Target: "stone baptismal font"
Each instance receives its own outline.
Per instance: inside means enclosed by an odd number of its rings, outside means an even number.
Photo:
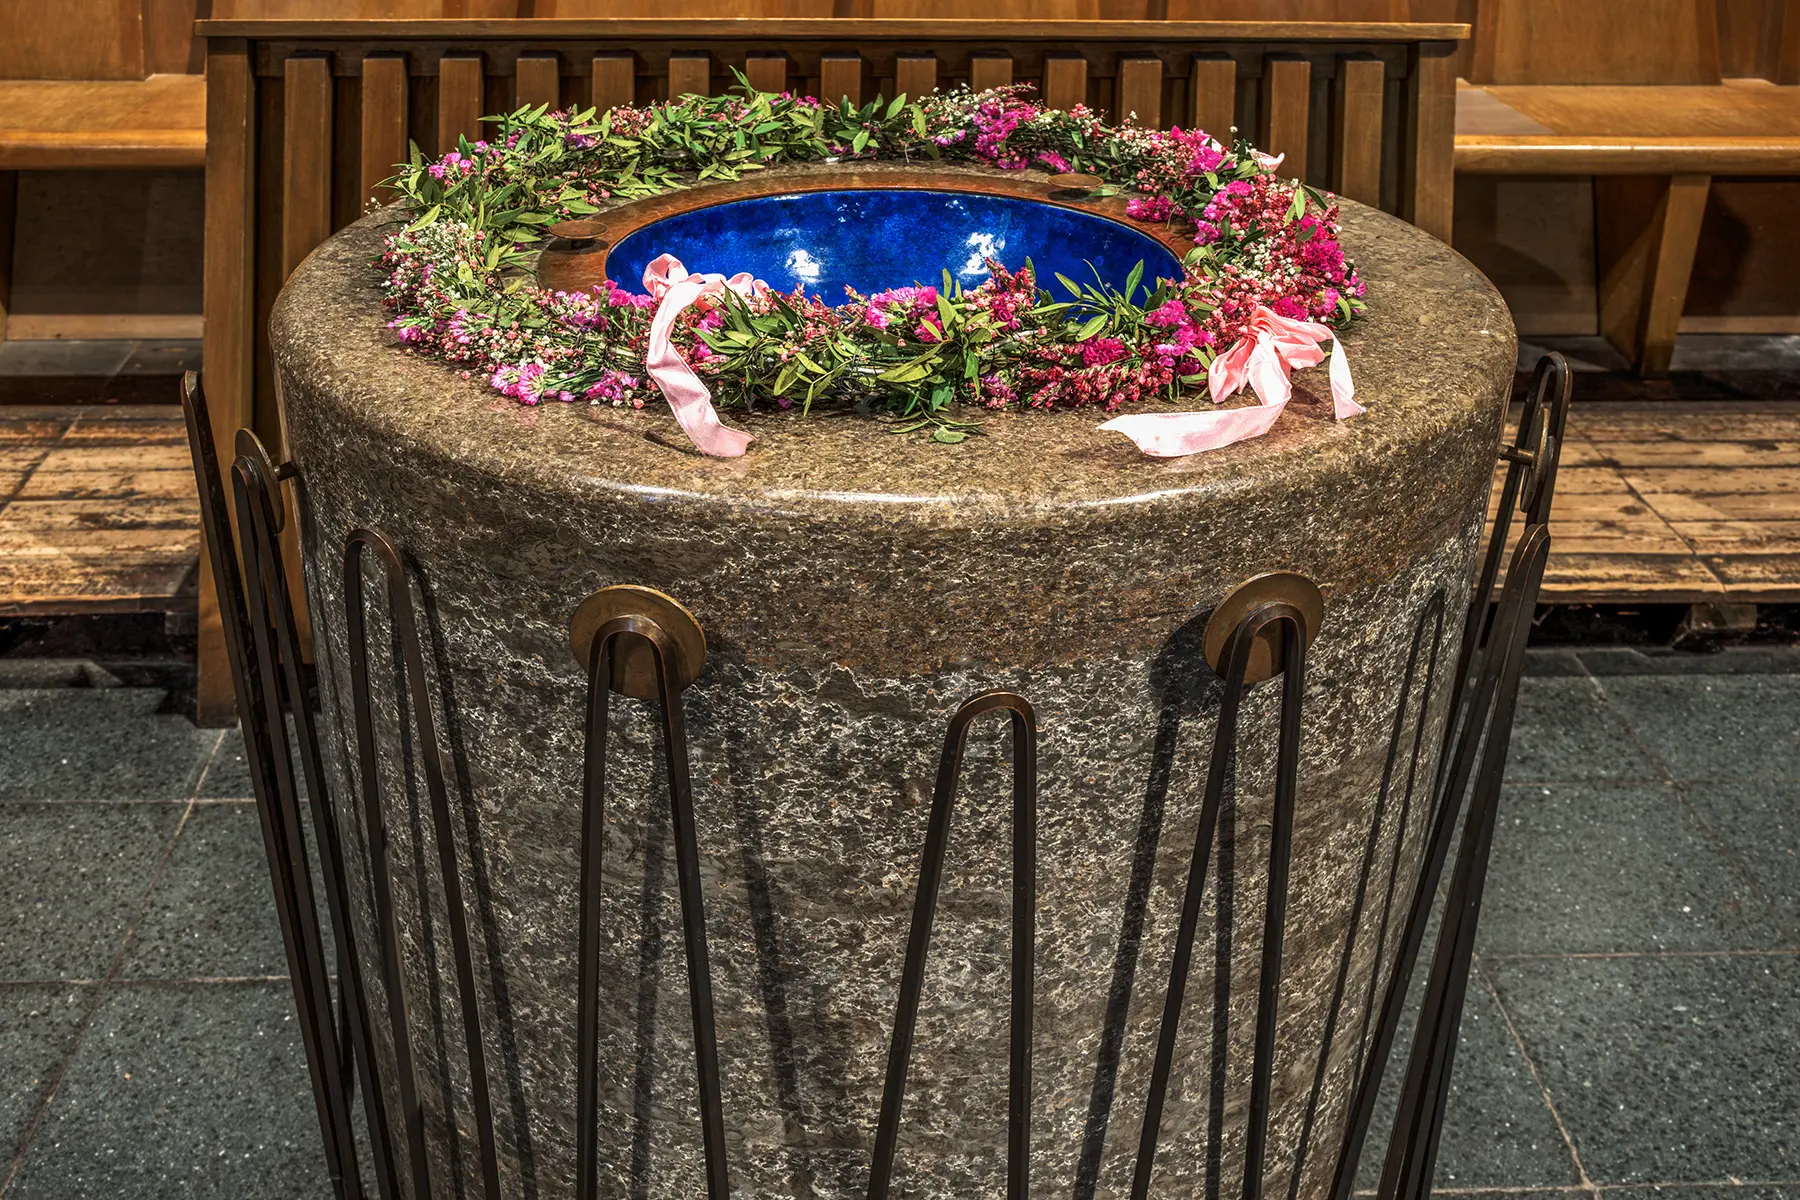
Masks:
[[[697,454],[665,407],[513,401],[461,367],[397,346],[372,263],[408,216],[380,210],[328,240],[291,276],[272,319],[287,446],[302,488],[301,536],[334,795],[357,796],[342,546],[352,529],[377,528],[400,549],[416,589],[466,878],[506,1194],[573,1195],[577,902],[587,671],[571,652],[571,618],[597,588],[632,583],[670,596],[705,630],[705,663],[684,695],[732,1183],[742,1196],[836,1198],[864,1193],[937,755],[956,706],[990,687],[1027,697],[1040,721],[1032,1181],[1041,1195],[1125,1195],[1221,688],[1200,646],[1207,615],[1242,580],[1274,570],[1303,573],[1324,593],[1324,616],[1311,649],[1270,1138],[1283,1194],[1316,1088],[1318,1115],[1296,1194],[1322,1197],[1401,917],[1391,878],[1412,878],[1426,805],[1403,806],[1390,746],[1424,746],[1396,769],[1430,777],[1448,697],[1402,695],[1409,661],[1454,661],[1515,357],[1515,332],[1497,292],[1452,249],[1395,218],[1344,202],[1341,239],[1367,286],[1367,311],[1341,332],[1362,415],[1335,421],[1324,368],[1293,375],[1294,400],[1266,434],[1206,454],[1152,458],[1085,409],[979,412],[967,437],[896,435],[869,413],[776,407],[724,414],[756,440],[733,458]],[[558,289],[637,279],[664,253],[696,272],[750,272],[776,290],[980,282],[987,257],[1122,289],[1134,265],[1174,272],[1195,243],[1173,225],[1129,217],[1124,197],[1062,194],[1043,171],[813,165],[600,205],[574,237],[549,240],[533,271]],[[693,1196],[704,1192],[687,981],[656,706],[620,699],[609,735],[601,986],[601,1196]],[[927,967],[893,1194],[962,1200],[1001,1194],[1006,1160],[1011,887],[1009,734],[999,719],[973,729]],[[1163,1123],[1156,1195],[1202,1195],[1210,1178],[1237,1187],[1264,892],[1277,693],[1251,688]],[[443,929],[414,745],[390,674],[372,679],[407,980],[454,1027]],[[465,1068],[455,1037],[423,1027],[414,1039],[434,1160],[444,1172],[476,1172]],[[367,928],[367,846],[349,839],[357,928]],[[1329,1011],[1336,1034],[1315,1078]]]

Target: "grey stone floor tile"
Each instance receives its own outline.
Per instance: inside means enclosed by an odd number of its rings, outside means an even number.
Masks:
[[[0,1146],[10,1161],[49,1086],[70,1054],[92,996],[92,987],[54,984],[0,986],[0,1060],[5,1069],[0,1072]]]
[[[1744,866],[1761,895],[1769,901],[1790,939],[1800,938],[1800,781],[1722,781],[1685,783],[1681,788],[1700,818],[1708,824],[1729,852]]]
[[[288,970],[275,909],[259,817],[253,803],[196,805],[149,900],[123,967],[124,977],[178,979],[287,975]]]
[[[1653,957],[1488,961],[1488,966],[1590,1178],[1600,1184],[1800,1179],[1800,1089],[1795,1086],[1794,1030],[1800,1029],[1800,960],[1788,955]]]
[[[177,805],[102,804],[9,804],[0,808],[0,980],[93,979],[108,972],[130,923],[184,811]]]
[[[1522,783],[1607,779],[1646,779],[1658,777],[1655,767],[1641,752],[1591,679],[1573,677],[1529,677],[1523,680],[1509,750],[1507,780]]]
[[[1566,1146],[1493,996],[1478,979],[1473,979],[1465,1007],[1435,1181],[1436,1189],[1556,1187],[1580,1182]],[[1387,1136],[1415,1018],[1409,1014],[1402,1026],[1402,1039],[1391,1062],[1377,1125],[1372,1129],[1355,1186],[1370,1189],[1378,1185]]]
[[[197,794],[200,798],[238,800],[253,798],[254,792],[241,728],[234,728],[226,731],[200,783]],[[304,773],[297,752],[294,769],[296,782],[303,798],[306,794]]]
[[[0,799],[165,800],[189,798],[219,740],[218,731],[197,729],[183,714],[158,712],[166,697],[161,690],[140,688],[0,690],[0,743],[8,748],[0,758]]]
[[[1724,778],[1800,778],[1800,674],[1723,676],[1644,676],[1607,678],[1601,683],[1616,709],[1675,778],[1685,780]]]
[[[9,1200],[68,1200],[72,1197],[129,1197],[133,1200],[272,1200],[329,1197],[307,1074],[287,983],[257,984],[138,985],[119,989],[106,998],[24,1160]]]
[[[1508,787],[1503,791],[1478,937],[1483,953],[1576,953],[1779,948],[1793,943],[1794,934],[1777,921],[1765,899],[1689,811],[1675,788],[1657,783],[1561,784]]]
[[[248,799],[254,796],[245,749],[243,734],[239,727],[226,730],[200,782],[197,794],[202,799]]]

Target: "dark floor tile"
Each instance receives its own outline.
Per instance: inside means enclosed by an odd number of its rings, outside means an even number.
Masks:
[[[1653,783],[1553,784],[1508,787],[1502,795],[1478,942],[1485,953],[1640,952],[1674,950],[1766,949],[1792,944],[1793,934],[1776,920],[1764,898],[1688,810],[1674,787]]]
[[[1800,1183],[1726,1183],[1712,1186],[1650,1185],[1605,1188],[1601,1194],[1604,1200],[1800,1200]]]
[[[1503,998],[1591,1177],[1598,1184],[1800,1179],[1800,1090],[1795,1087],[1794,1031],[1800,1027],[1800,959],[1772,956],[1545,959],[1489,962]]]
[[[1683,675],[1743,675],[1800,674],[1800,645],[1748,645],[1730,647],[1703,653],[1661,647],[1649,648],[1618,646],[1581,647],[1575,654],[1584,670],[1596,676]]]
[[[1655,767],[1642,755],[1592,680],[1566,677],[1529,677],[1522,681],[1507,765],[1507,779],[1519,783],[1600,779],[1643,779],[1656,777]]]
[[[285,975],[288,969],[274,903],[259,817],[254,804],[197,805],[184,827],[164,871],[151,894],[122,972],[128,978],[180,979]]]
[[[1736,860],[1744,866],[1761,896],[1771,904],[1789,939],[1800,938],[1800,782],[1727,781],[1683,783],[1685,797]]]
[[[1573,1185],[1579,1181],[1567,1148],[1493,997],[1478,980],[1473,980],[1466,1005],[1452,1075],[1452,1093],[1447,1109],[1435,1180],[1436,1188],[1511,1188]],[[1358,1174],[1357,1188],[1374,1188],[1379,1182],[1386,1141],[1414,1018],[1409,1016],[1403,1026],[1403,1039],[1391,1063],[1377,1127],[1372,1130]]]
[[[161,1200],[317,1198],[329,1196],[310,1089],[288,986],[278,984],[144,985],[119,989],[105,1000],[23,1162],[9,1200],[61,1200],[81,1196]]]
[[[0,742],[7,750],[0,758],[0,799],[163,800],[189,798],[220,737],[217,731],[199,729],[179,713],[157,711],[164,705],[165,693],[147,688],[61,689],[0,691]]]
[[[98,401],[103,394],[108,379],[104,376],[66,375],[0,375],[0,405],[14,406],[89,404]]]
[[[128,925],[181,818],[182,809],[176,805],[85,804],[11,804],[0,808],[0,978],[11,980],[94,979],[109,971]]]
[[[107,381],[90,403],[102,405],[165,407],[173,408],[179,404],[181,375],[177,374],[164,375],[139,374],[117,376]]]
[[[199,785],[198,796],[204,799],[246,799],[254,797],[245,750],[242,728],[233,728],[226,731]]]
[[[70,1054],[92,995],[92,988],[61,985],[18,985],[0,987],[0,1062],[6,1065],[0,1073],[0,1149],[11,1161],[48,1088]]]
[[[254,795],[241,727],[227,730],[200,783],[197,795],[202,799],[252,799]],[[303,798],[307,795],[304,773],[297,750],[298,742],[290,719],[290,744],[295,749],[294,776],[299,795]]]
[[[126,375],[179,375],[182,371],[202,369],[202,342],[197,339],[157,339],[138,341],[130,344],[130,353],[121,365],[118,373]]]
[[[1800,675],[1686,677],[1654,676],[1607,678],[1602,686],[1619,714],[1677,779],[1744,778],[1800,778]]]
[[[111,377],[130,359],[135,344],[129,341],[76,339],[15,340],[0,342],[0,376],[13,377],[58,375]]]

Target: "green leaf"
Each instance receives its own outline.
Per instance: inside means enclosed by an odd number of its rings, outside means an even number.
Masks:
[[[886,111],[885,120],[891,121],[898,115],[905,105],[907,98],[906,93],[901,93],[891,102]]]
[[[1079,298],[1083,293],[1083,288],[1067,277],[1060,273],[1056,273],[1055,277],[1069,292]]]
[[[406,232],[411,233],[428,226],[435,222],[442,210],[442,204],[435,204],[414,222],[406,228]]]
[[[870,133],[866,128],[857,133],[852,143],[852,153],[860,154],[867,147],[870,137]]]
[[[912,121],[914,130],[917,136],[922,139],[927,136],[927,126],[923,109],[916,106],[912,110]]]
[[[932,441],[944,444],[955,444],[963,442],[969,435],[963,431],[940,426],[932,434]]]
[[[913,360],[881,374],[877,377],[881,382],[894,383],[910,383],[925,379],[931,374],[931,366],[923,360]]]
[[[1128,275],[1123,294],[1128,304],[1142,279],[1144,269],[1144,263],[1141,259],[1134,267]]]
[[[955,322],[957,313],[955,308],[947,296],[941,290],[937,297],[937,310],[944,328],[947,332]]]
[[[1075,338],[1079,341],[1088,341],[1104,329],[1108,322],[1108,317],[1103,314],[1092,317],[1087,321],[1076,331]]]

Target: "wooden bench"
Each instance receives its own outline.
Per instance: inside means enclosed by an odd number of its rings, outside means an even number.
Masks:
[[[1776,39],[1764,61],[1776,79],[1725,79],[1721,71],[1721,0],[1636,0],[1627,19],[1616,8],[1586,0],[1481,0],[1469,84],[1458,89],[1455,167],[1460,174],[1595,175],[1599,329],[1645,374],[1668,369],[1690,279],[1712,178],[1721,175],[1800,175],[1800,10],[1800,4],[1780,0],[1767,11],[1782,19],[1757,28]]]
[[[233,431],[252,424],[275,446],[280,426],[263,342],[270,305],[288,273],[323,239],[358,216],[412,139],[429,155],[480,132],[480,116],[524,103],[615,105],[725,89],[739,69],[758,87],[829,97],[914,94],[965,81],[978,88],[1028,79],[1058,106],[1081,102],[1152,125],[1248,130],[1305,177],[1391,210],[1444,237],[1450,225],[1455,53],[1468,28],[1459,24],[1324,24],[1149,21],[1034,22],[858,19],[662,20],[537,19],[478,21],[205,21],[199,26],[207,41],[208,111],[205,377],[222,456],[229,461]],[[202,590],[198,710],[204,721],[228,720],[232,705],[215,606]]]
[[[192,0],[185,7],[156,0],[61,0],[52,5],[0,4],[0,337],[57,337],[111,330],[114,336],[198,336],[198,315],[173,319],[163,314],[76,315],[10,314],[13,247],[21,170],[199,168],[204,160],[204,81],[198,73],[202,60],[191,38]]]

